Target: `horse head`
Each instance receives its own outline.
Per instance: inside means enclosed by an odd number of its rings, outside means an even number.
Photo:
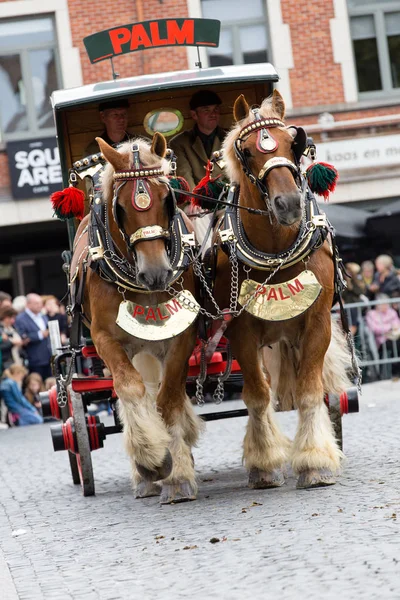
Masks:
[[[286,127],[283,121],[285,113],[285,105],[282,97],[276,89],[271,98],[265,99],[259,108],[251,108],[242,94],[236,99],[233,112],[236,123],[224,142],[224,155],[226,160],[228,175],[232,181],[243,182],[247,178],[256,187],[279,224],[289,226],[301,220],[303,209],[303,196],[301,192],[299,161],[305,145],[305,132],[300,128]]]
[[[145,140],[137,138],[125,143],[117,150],[110,146],[102,138],[97,138],[101,151],[109,163],[104,173],[102,184],[105,198],[112,202],[112,218],[131,253],[135,256],[138,283],[150,291],[164,290],[171,279],[173,273],[166,248],[166,242],[169,238],[173,209],[168,182],[169,163],[164,158],[167,148],[166,140],[161,134],[155,133],[151,144]]]

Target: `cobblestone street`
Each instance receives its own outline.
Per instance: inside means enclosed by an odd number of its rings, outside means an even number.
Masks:
[[[93,453],[97,496],[85,499],[72,483],[66,453],[53,453],[49,425],[0,431],[0,576],[2,600],[48,600],[193,599],[254,600],[279,597],[284,600],[315,599],[400,599],[400,472],[399,465],[400,381],[364,385],[360,413],[343,416],[344,450],[348,458],[337,486],[310,491],[297,491],[291,473],[285,487],[270,491],[257,491],[246,488],[247,477],[241,462],[241,447],[246,419],[240,418],[208,423],[206,432],[194,453],[199,482],[198,502],[160,507],[157,498],[135,500],[130,489],[128,462],[122,447],[122,435],[108,437],[104,448]],[[286,433],[293,435],[297,416],[295,412],[278,416]],[[214,410],[214,405],[206,405],[208,411]]]

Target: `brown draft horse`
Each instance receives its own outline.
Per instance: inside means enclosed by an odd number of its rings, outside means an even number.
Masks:
[[[314,273],[322,288],[320,295],[306,312],[288,320],[274,321],[260,320],[245,310],[238,318],[232,320],[227,331],[233,353],[240,363],[244,379],[243,398],[248,408],[249,418],[244,443],[244,462],[249,472],[249,486],[255,488],[277,487],[284,483],[283,467],[289,458],[298,478],[297,487],[306,488],[333,484],[343,456],[335,439],[327,408],[323,400],[325,392],[340,393],[350,385],[346,372],[351,360],[344,337],[332,321],[330,312],[334,293],[334,265],[330,245],[326,242],[310,254],[306,264],[301,260],[292,266],[277,271],[269,283],[280,284],[298,276],[305,268]],[[237,182],[240,187],[239,204],[265,211],[262,216],[238,210],[245,234],[252,247],[265,253],[278,254],[289,248],[297,238],[303,213],[304,198],[296,181],[297,177],[287,161],[296,167],[292,147],[297,129],[284,126],[285,104],[279,92],[274,91],[273,96],[263,101],[257,118],[280,120],[280,124],[268,130],[267,154],[260,149],[258,131],[249,130],[242,136],[241,149],[247,168],[247,175],[235,149],[235,143],[247,125],[257,119],[243,96],[238,97],[234,106],[235,124],[225,140],[223,148],[227,174],[231,182]],[[220,307],[229,306],[229,291],[231,287],[231,265],[227,254],[219,248],[214,296]],[[271,387],[282,410],[298,408],[299,418],[297,433],[292,444],[280,431],[274,417],[274,410],[271,398]],[[254,182],[268,159],[277,157],[281,168],[273,168],[261,179],[269,196],[265,200]],[[269,273],[252,268],[248,273],[250,278],[257,282],[264,282]],[[239,261],[239,288],[247,274]],[[269,216],[264,215],[267,208]]]
[[[199,430],[199,421],[186,394],[186,381],[188,361],[196,341],[196,322],[176,337],[159,341],[148,341],[134,337],[115,323],[120,304],[123,299],[142,305],[154,307],[172,298],[165,290],[171,277],[172,270],[164,239],[139,239],[132,250],[124,241],[143,228],[158,226],[165,232],[170,227],[168,174],[170,165],[164,158],[167,149],[165,138],[157,132],[151,144],[140,138],[125,143],[117,151],[101,139],[97,138],[101,151],[108,162],[102,178],[102,194],[109,231],[118,253],[135,266],[137,283],[143,288],[137,292],[125,290],[99,276],[94,270],[88,269],[83,306],[84,317],[90,325],[91,336],[99,355],[111,372],[118,397],[118,408],[123,427],[124,444],[131,461],[133,481],[137,498],[160,494],[162,504],[195,499],[196,486],[191,448],[197,441]],[[129,174],[133,167],[132,143],[138,144],[141,167],[153,171],[161,167],[163,175],[146,179],[152,204],[144,210],[138,210],[133,203],[135,180],[127,179],[123,185],[115,177],[115,172]],[[89,215],[81,223],[76,235],[75,255],[85,256],[88,247],[87,228]],[[182,274],[183,288],[195,293],[193,273],[191,267]],[[113,201],[117,196],[117,202],[113,210]],[[126,235],[125,240],[121,236],[123,231]]]

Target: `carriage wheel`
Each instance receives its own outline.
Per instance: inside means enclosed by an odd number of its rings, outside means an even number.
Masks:
[[[335,437],[339,446],[340,450],[343,450],[343,444],[342,421],[342,417],[340,405],[340,397],[330,393],[329,398],[329,415],[333,426]]]
[[[76,455],[69,451],[68,450],[68,455],[70,467],[73,482],[76,486],[80,484],[80,477],[79,472]],[[68,403],[66,406],[60,409],[62,420],[65,423],[70,416]]]
[[[81,395],[73,391],[70,386],[69,390],[72,408],[72,415],[74,422],[77,446],[76,461],[81,485],[84,496],[91,496],[95,494],[95,489],[90,446],[86,419]]]

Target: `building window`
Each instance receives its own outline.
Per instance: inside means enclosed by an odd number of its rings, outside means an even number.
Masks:
[[[367,94],[372,95],[394,94],[400,92],[400,0],[348,0],[351,33],[358,84],[358,89],[361,95]]]
[[[218,48],[208,50],[209,65],[214,66],[267,62],[268,58],[267,51],[267,29],[263,0],[218,0],[202,0],[202,17],[221,20],[221,27],[220,44]]]
[[[0,22],[0,127],[1,137],[6,140],[26,139],[49,134],[54,134],[54,122],[49,98],[52,92],[60,87],[60,80],[56,39],[53,19],[50,15],[37,18],[29,18],[14,20],[4,20]]]

